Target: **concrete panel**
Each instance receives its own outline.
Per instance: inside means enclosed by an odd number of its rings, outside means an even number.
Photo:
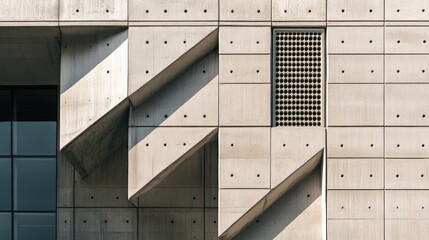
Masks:
[[[219,194],[219,226],[218,231],[219,235],[223,233],[233,224],[245,213],[257,203],[261,199],[269,192],[269,189],[220,189]]]
[[[163,87],[168,82],[179,75],[198,60],[213,50],[217,42],[217,32],[216,27],[184,27],[178,26],[176,27],[129,27],[129,34],[130,43],[129,50],[130,53],[129,58],[129,78],[128,93],[134,106],[138,106],[148,98]]]
[[[425,219],[429,218],[429,191],[417,190],[390,190],[386,192],[386,208],[385,212],[386,219],[411,219],[416,220],[421,219]]]
[[[219,54],[238,54],[242,53],[249,54],[270,54],[271,50],[271,27],[220,27],[219,34]]]
[[[361,240],[365,239],[378,240],[384,240],[384,220],[352,219],[354,220],[327,220],[327,239],[332,240],[345,240],[343,239],[352,240]]]
[[[180,209],[172,208],[141,208],[139,214],[139,237],[142,239],[176,239],[180,240],[195,239],[204,239],[204,226],[205,222],[204,215],[204,208],[184,208]]]
[[[429,157],[429,152],[427,149],[429,145],[429,128],[421,127],[385,127],[386,149],[386,158],[424,158]]]
[[[326,1],[322,0],[304,0],[300,1],[290,0],[272,0],[272,21],[326,21]]]
[[[383,84],[330,84],[328,87],[328,126],[383,126],[384,88]]]
[[[306,162],[325,147],[325,132],[324,128],[286,128],[279,127],[275,128],[271,128],[271,186],[275,187],[283,181]]]
[[[218,21],[218,0],[183,0],[179,1],[161,0],[129,0],[129,20],[132,21]]]
[[[386,27],[385,33],[386,41],[386,54],[393,53],[429,53],[429,27]]]
[[[144,127],[133,128],[130,128],[128,162],[128,195],[131,200],[135,200],[139,196],[143,194],[159,184],[163,180],[173,172],[181,164],[189,157],[193,155],[196,151],[210,141],[216,133],[216,128],[178,128],[160,127],[156,128]]]
[[[328,54],[356,53],[362,54],[367,53],[375,53],[382,54],[383,52],[384,39],[383,36],[383,27],[331,27],[327,29],[327,34],[329,37],[327,42]]]
[[[220,21],[271,21],[271,0],[255,0],[251,1],[241,0],[219,0],[220,10]]]
[[[350,159],[329,158],[327,162],[327,189],[384,189],[384,159],[380,158],[348,158]]]
[[[212,52],[181,75],[173,80],[143,104],[132,109],[129,122],[131,126],[218,126],[218,56],[217,52]]]
[[[62,42],[61,59],[61,85],[60,108],[60,148],[64,147],[103,116],[126,98],[127,94],[128,65],[127,64],[128,48],[127,31],[120,30],[81,36],[63,36]]]
[[[327,218],[330,219],[383,219],[384,215],[384,190],[329,190],[327,194]]]
[[[329,55],[328,58],[328,67],[329,77],[328,79],[329,83],[383,83],[384,60],[384,56],[380,55]]]
[[[386,83],[429,83],[429,70],[427,64],[429,61],[429,56],[421,55],[386,55]]]
[[[59,153],[57,157],[57,207],[73,207],[74,192],[74,175],[75,171],[73,167],[69,161]]]
[[[429,159],[386,159],[386,189],[429,189]]]
[[[321,195],[322,194],[321,183],[321,169],[317,168],[313,172],[289,192],[281,197],[269,208],[259,216],[234,238],[238,240],[251,240],[270,239],[287,240],[291,239],[296,240],[322,240],[322,207],[323,203]]]
[[[219,122],[220,126],[271,126],[271,88],[270,84],[221,84],[219,87]]]
[[[425,21],[428,19],[427,12],[429,8],[429,3],[425,1],[417,0],[408,0],[405,5],[404,2],[400,0],[390,0],[386,1],[385,12],[387,21],[397,21],[408,20],[421,21],[419,20]]]
[[[337,0],[328,0],[327,15],[328,21],[384,21],[384,0],[367,0],[359,1]]]
[[[204,207],[204,164],[204,148],[202,148],[193,155],[184,161],[175,171],[156,187],[149,191],[139,198],[139,207],[156,207],[160,208],[165,207]]]
[[[271,83],[271,55],[219,55],[219,80],[221,84],[224,83]],[[242,64],[245,62],[247,64]]]
[[[220,128],[219,133],[219,180],[220,188],[270,188],[270,128]]]
[[[111,240],[116,239],[137,240],[137,209],[133,208],[75,208],[75,238],[79,240],[97,240],[106,239]]]
[[[83,0],[59,0],[60,3],[59,14],[60,21],[127,21],[128,17],[128,0],[93,0],[89,1]]]
[[[32,21],[36,22],[45,21],[58,21],[58,0],[46,0],[42,1],[26,0],[2,0],[0,3],[0,22],[9,21]]]
[[[74,212],[73,214],[74,209],[72,208],[57,208],[57,239],[66,240],[73,240],[74,230]]]
[[[327,147],[328,157],[367,157],[371,158],[382,157],[384,156],[384,133],[382,127],[357,127],[337,128],[333,127],[327,129]]]
[[[425,219],[420,220],[412,219],[386,219],[385,230],[386,240],[397,240],[420,239],[429,239],[429,228],[427,227],[429,224],[429,220]]]
[[[204,239],[207,240],[218,240],[218,236],[217,232],[218,226],[218,213],[217,208],[205,208],[205,227],[204,229],[205,235]]]
[[[429,125],[429,105],[426,103],[429,101],[429,97],[427,94],[429,90],[429,85],[419,84],[388,84],[386,87],[386,98],[385,113],[386,117],[385,119],[386,125],[393,126],[422,126]]]

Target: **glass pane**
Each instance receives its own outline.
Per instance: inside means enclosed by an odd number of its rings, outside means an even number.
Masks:
[[[55,226],[56,222],[55,217],[55,213],[14,213],[14,240],[55,240]]]
[[[37,89],[35,90],[17,90],[14,92],[15,106],[15,116],[14,121],[57,121],[57,93],[56,89]]]
[[[0,122],[0,155],[10,155],[11,143],[11,122]]]
[[[11,91],[1,90],[0,93],[0,121],[11,121],[12,119],[12,110],[11,95]]]
[[[9,158],[0,158],[0,210],[3,211],[10,211],[11,209],[11,187],[11,180],[12,174],[11,163],[11,159]]]
[[[11,213],[0,213],[0,239],[5,240],[11,240],[12,238],[12,230],[11,217]]]
[[[13,122],[13,155],[56,155],[56,122]]]
[[[13,184],[14,188],[14,210],[25,211],[55,211],[56,207],[56,158],[14,158],[14,180]]]

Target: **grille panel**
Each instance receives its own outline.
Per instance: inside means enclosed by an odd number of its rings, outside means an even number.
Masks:
[[[322,30],[274,30],[274,49],[273,102],[273,126],[323,126],[323,122],[324,101],[323,97],[324,87],[324,37]]]

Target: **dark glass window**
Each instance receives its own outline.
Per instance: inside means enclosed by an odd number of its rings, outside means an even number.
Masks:
[[[57,87],[12,87],[7,89],[3,87],[0,91],[0,240],[24,240],[28,239],[35,240],[46,240],[55,239],[56,219],[56,163],[57,141]]]

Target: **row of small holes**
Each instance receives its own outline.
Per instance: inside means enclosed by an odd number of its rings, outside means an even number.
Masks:
[[[343,148],[344,146],[344,144],[340,144],[340,147]],[[371,144],[370,143],[370,147],[373,147],[375,145]]]
[[[186,118],[189,116],[185,114],[183,117]],[[204,114],[202,117],[205,118],[208,116]],[[150,118],[150,115],[146,115],[146,118]],[[164,118],[168,118],[168,115],[164,115]]]
[[[186,44],[188,42],[185,40],[184,39],[183,44]],[[147,40],[145,43],[148,44],[151,42]],[[167,44],[168,44],[168,41],[165,41],[162,43]]]
[[[166,147],[167,145],[167,143],[163,143],[163,146]],[[183,142],[183,146],[186,146],[188,144],[184,143]],[[149,143],[146,143],[146,146],[149,147]]]
[[[341,210],[344,210],[346,208],[343,206],[341,206]],[[368,209],[371,209],[371,206],[368,206]]]
[[[400,44],[402,42],[399,40],[397,40],[397,44]],[[422,41],[425,45],[427,41],[426,40],[422,40]]]
[[[79,13],[79,9],[76,9],[76,13]],[[109,9],[106,9],[106,13],[109,13]]]
[[[373,174],[369,174],[369,177],[372,178],[373,176]],[[344,178],[344,174],[341,174],[340,177],[343,178]]]
[[[87,220],[83,220],[83,223],[87,223]],[[104,223],[108,223],[108,220],[104,220]],[[129,220],[125,220],[126,223],[129,223]],[[64,223],[67,223],[67,220],[64,220]]]
[[[146,74],[149,74],[149,70],[146,70]],[[205,74],[206,72],[206,70],[203,70],[202,73]]]
[[[423,206],[420,208],[423,210],[426,208]],[[399,206],[396,206],[396,209],[399,209]]]
[[[341,40],[341,44],[344,44],[346,42],[343,40]],[[369,43],[372,44],[373,42],[373,40],[369,40]]]
[[[261,13],[261,9],[260,11],[258,8],[257,13]],[[232,8],[231,13],[234,13],[234,10]]]
[[[369,9],[369,12],[372,13],[374,11],[371,9]],[[341,12],[344,13],[345,13],[345,9],[342,9]]]
[[[398,174],[396,174],[396,178],[399,178],[401,176]],[[421,174],[420,177],[423,178],[424,176],[424,174]]]
[[[425,12],[425,9],[421,9],[422,12]],[[398,12],[400,12],[400,9],[395,10]]]
[[[310,9],[306,11],[309,13],[311,13],[313,11]],[[285,13],[289,12],[285,9],[284,12]]]
[[[186,9],[184,9],[184,13],[188,13],[188,10]],[[166,9],[162,12],[167,13],[168,13],[168,10]],[[207,9],[204,9],[203,12],[206,13],[208,12]],[[149,13],[149,10],[146,10],[146,13]]]
[[[399,69],[395,72],[400,73],[400,70]],[[423,68],[422,73],[425,73],[425,70]]]
[[[398,114],[397,113],[396,118],[400,118],[400,115]],[[425,118],[427,116],[424,114],[423,113],[422,118]]]
[[[230,177],[234,177],[234,174],[232,173],[231,172]],[[259,178],[260,176],[260,174],[255,175]]]

